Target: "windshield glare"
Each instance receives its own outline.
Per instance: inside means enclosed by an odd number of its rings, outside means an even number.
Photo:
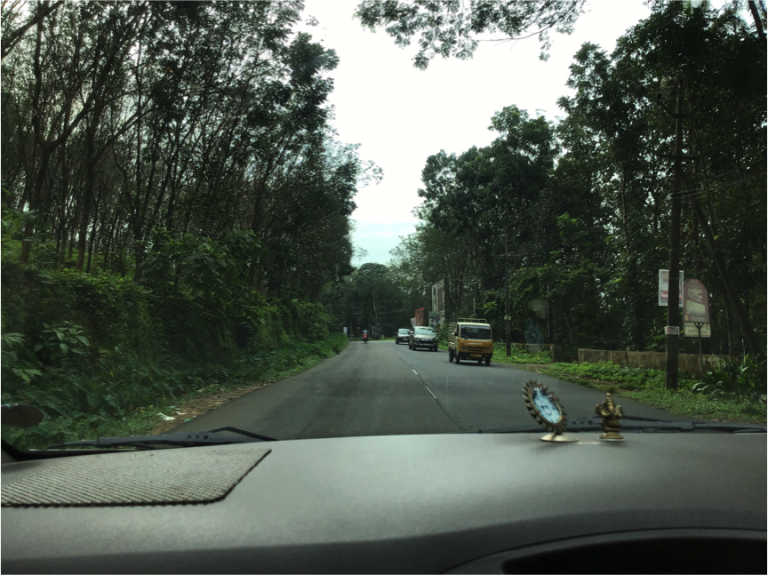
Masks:
[[[462,326],[460,336],[462,338],[466,339],[491,340],[491,329],[487,327],[479,326]]]

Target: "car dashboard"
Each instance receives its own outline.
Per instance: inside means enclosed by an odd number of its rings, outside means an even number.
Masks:
[[[328,438],[98,454],[11,462],[3,454],[2,572],[162,573],[363,572],[509,573],[520,572],[766,572],[766,434],[682,433],[628,433],[624,442],[602,442],[595,433],[578,433],[579,442],[563,444],[539,442],[540,433],[517,434],[462,434]],[[176,476],[161,488],[153,473],[163,465],[175,468]],[[68,484],[52,471],[64,461],[79,483]],[[189,487],[203,484],[207,499]]]

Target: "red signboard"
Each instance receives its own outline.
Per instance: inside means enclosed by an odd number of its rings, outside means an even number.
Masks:
[[[420,308],[416,310],[415,311],[415,325],[418,326],[424,326],[425,324],[424,316],[425,308]]]

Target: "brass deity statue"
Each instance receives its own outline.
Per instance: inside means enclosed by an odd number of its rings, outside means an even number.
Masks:
[[[618,420],[624,415],[621,406],[616,405],[610,393],[606,393],[606,398],[604,402],[596,405],[596,414],[604,418],[600,423],[604,430],[604,434],[600,435],[600,439],[611,441],[623,441],[624,439],[618,432],[621,426]]]

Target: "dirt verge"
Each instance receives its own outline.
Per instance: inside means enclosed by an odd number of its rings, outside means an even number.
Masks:
[[[262,382],[246,386],[223,391],[217,391],[212,393],[197,397],[188,401],[178,404],[172,413],[164,414],[175,419],[167,421],[162,421],[152,428],[149,434],[156,435],[164,433],[176,427],[188,419],[192,419],[215,409],[228,402],[270,385],[274,382]]]

